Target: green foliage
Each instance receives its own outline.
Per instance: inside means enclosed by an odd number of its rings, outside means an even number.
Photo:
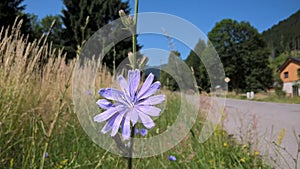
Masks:
[[[280,97],[283,98],[287,98],[285,97],[286,95],[286,91],[285,93],[282,89],[283,85],[281,81],[279,83],[279,80],[275,87],[275,94]]]
[[[30,18],[30,23],[32,31],[34,32],[34,36],[35,38],[39,38],[41,35],[41,28],[39,19],[37,15],[33,14],[28,14],[29,20]]]
[[[256,93],[254,99],[251,100],[255,101],[268,102],[277,103],[281,103],[296,104],[300,104],[300,97],[286,97],[286,94],[283,90],[282,92],[282,88],[275,88],[275,93],[270,93],[262,92]],[[250,100],[243,94],[241,94],[237,95],[233,93],[228,93],[226,96],[229,98],[245,100]],[[279,91],[276,91],[277,90]]]
[[[81,46],[83,42],[89,38],[97,31],[104,26],[115,20],[119,18],[118,11],[122,9],[127,15],[129,12],[129,7],[128,2],[123,2],[120,0],[96,0],[92,1],[88,0],[82,0],[78,1],[72,0],[64,0],[65,9],[61,10],[63,14],[62,19],[65,28],[63,31],[64,46],[68,53],[68,58],[74,58],[76,49],[78,45]],[[122,23],[120,23],[107,25],[111,28],[108,28],[104,31],[114,31],[109,36],[104,34],[93,37],[97,45],[93,48],[104,48],[109,45],[116,40],[116,37],[120,37],[120,35],[124,35],[128,34],[129,37],[118,43],[108,52],[103,61],[109,68],[113,69],[113,64],[115,60],[116,65],[121,62],[127,56],[128,52],[132,50],[131,35],[128,30],[123,30],[124,27]],[[116,53],[114,56],[114,51]]]
[[[23,1],[24,0],[1,0],[0,3],[0,27],[5,26],[12,26],[14,23],[16,19],[17,16],[18,18],[18,20],[23,20],[23,23],[21,28],[21,32],[24,34],[30,35],[29,37],[31,41],[33,37],[31,28],[30,24],[30,20],[28,15],[22,12],[25,8],[25,5],[21,5]]]
[[[22,0],[2,0],[0,3],[1,14],[0,17],[1,25],[11,25],[13,24],[15,19],[18,15],[19,14],[25,9],[25,6],[23,4],[21,7],[21,3],[24,1]]]
[[[38,16],[31,14],[30,17],[31,22],[31,26],[35,36],[35,38],[39,39],[42,35],[46,35],[48,36],[47,41],[53,43],[54,48],[62,48],[62,39],[61,39],[63,27],[62,21],[60,16],[58,15],[48,15],[44,18],[41,20],[38,19]]]
[[[270,66],[272,70],[272,74],[275,86],[275,92],[277,96],[285,96],[285,92],[283,90],[282,92],[283,83],[281,79],[280,78],[280,72],[278,72],[278,68],[286,61],[287,58],[288,60],[288,55],[283,53],[283,54],[280,55],[274,59],[270,62]]]
[[[300,50],[300,21],[299,23],[300,15],[300,10],[297,11],[297,12],[292,15],[288,18],[282,21],[275,25],[271,28],[267,30],[262,33],[264,39],[267,43],[271,51],[271,55],[273,59],[274,58],[278,57],[281,53],[285,52],[289,52],[293,50]]]
[[[195,50],[192,50],[185,61],[188,66],[193,70],[194,76],[196,78],[197,86],[198,86],[200,91],[205,90],[203,91],[209,92],[210,86],[210,81],[205,67],[203,63],[200,58],[207,47],[205,42],[203,40],[199,40],[194,49]],[[197,53],[201,55],[199,57],[197,54]]]
[[[229,19],[225,19],[217,23],[208,36],[210,40],[213,44],[220,57],[225,69],[226,76],[230,78],[229,89],[234,89],[237,94],[241,90],[251,90],[255,91],[268,89],[272,83],[272,73],[269,67],[269,53],[265,43],[262,38],[258,31],[247,22],[240,22],[233,20]]]
[[[171,51],[168,59],[168,63],[163,71],[161,71],[160,77],[160,81],[162,85],[163,86],[168,89],[172,91],[179,90],[179,88],[178,83],[181,83],[175,80],[181,79],[179,77],[180,77],[178,63],[179,63],[181,59],[180,58],[180,53],[176,51]],[[176,75],[177,77],[175,77]]]
[[[63,30],[62,21],[59,15],[49,15],[47,16],[41,20],[41,31],[49,36],[48,39],[50,41],[54,43],[55,45],[59,46],[63,45],[61,43],[62,30]]]

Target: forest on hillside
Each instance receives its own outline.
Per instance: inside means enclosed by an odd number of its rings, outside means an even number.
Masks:
[[[297,11],[297,12],[292,15],[288,18],[279,22],[279,23],[273,26],[269,29],[261,33],[264,39],[267,43],[270,49],[272,59],[277,57],[281,54],[285,52],[298,51],[300,51],[300,10]]]

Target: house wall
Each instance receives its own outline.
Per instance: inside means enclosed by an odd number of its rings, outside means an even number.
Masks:
[[[292,96],[293,88],[291,87],[295,84],[292,82],[285,82],[284,84],[283,82],[283,87],[282,91],[284,91],[287,95],[288,96]]]
[[[281,79],[284,83],[296,81],[300,79],[298,75],[298,69],[300,69],[300,65],[293,62],[291,62],[285,67],[286,68],[282,70],[280,74],[280,77]],[[288,72],[288,78],[285,78],[284,76],[284,72]]]

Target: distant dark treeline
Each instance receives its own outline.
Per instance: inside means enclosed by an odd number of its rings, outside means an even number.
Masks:
[[[280,55],[281,53],[295,50],[299,51],[300,49],[300,10],[297,11],[297,12],[292,15],[288,18],[282,21],[275,25],[271,28],[267,30],[262,33],[264,39],[267,43],[271,51],[271,56],[274,58]]]

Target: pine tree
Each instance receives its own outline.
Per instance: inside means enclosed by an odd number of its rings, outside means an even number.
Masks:
[[[178,69],[177,65],[178,61],[177,61],[178,59],[181,60],[180,55],[181,54],[177,51],[170,51],[170,54],[168,59],[168,63],[166,66],[164,71],[161,71],[160,77],[160,81],[164,87],[168,89],[169,90],[174,91],[179,89],[178,83],[181,83],[177,81],[176,82],[176,78],[178,80],[179,78],[174,77],[179,75],[178,72],[179,72]]]
[[[194,49],[195,50],[192,50],[185,61],[188,66],[193,70],[193,73],[197,83],[197,87],[199,88],[199,91],[205,91],[209,92],[210,86],[210,84],[207,72],[205,67],[202,61],[201,62],[201,57],[207,46],[204,40],[199,40]],[[196,55],[199,54],[201,55]]]
[[[191,90],[194,91],[196,90],[194,81],[193,80],[193,76],[191,71],[189,67],[187,67],[185,62],[181,59],[179,51],[171,50],[170,53],[168,60],[168,64],[162,69],[160,76],[160,81],[165,88],[172,91],[180,90],[181,91],[187,91]]]
[[[22,12],[25,8],[25,5],[21,5],[23,1],[24,0],[1,0],[0,3],[0,27],[5,26],[12,26],[14,23],[16,19],[16,17],[18,17],[18,21],[23,20],[23,24],[22,25],[21,30],[23,34],[29,34],[31,40],[32,34],[32,29],[31,31],[30,21],[28,15]]]
[[[52,43],[54,48],[62,48],[63,46],[61,37],[62,35],[63,26],[62,24],[61,17],[58,15],[48,15],[40,20],[39,20],[37,15],[33,14],[30,14],[31,27],[33,31],[34,35],[35,38],[37,39],[41,38],[42,35],[47,35],[47,41]]]
[[[65,9],[62,11],[63,15],[62,20],[65,26],[63,32],[64,46],[68,53],[68,58],[72,58],[76,56],[75,54],[78,45],[81,45],[81,43],[89,38],[97,31],[104,26],[115,20],[119,18],[118,11],[122,9],[127,15],[130,11],[128,2],[123,2],[119,0],[69,0],[64,0]],[[112,69],[114,59],[117,64],[121,62],[127,55],[129,51],[131,51],[132,46],[131,37],[124,40],[117,44],[113,44],[114,46],[107,54],[104,58],[103,62],[105,62],[108,67]],[[93,48],[101,48],[110,45],[109,42],[112,42],[114,38],[121,34],[129,34],[129,31],[123,30],[122,29],[124,26],[120,23],[108,26],[112,27],[108,30],[114,30],[109,36],[104,34],[93,36],[97,46]],[[83,30],[82,28],[86,25],[86,26]],[[89,18],[88,22],[85,21]]]

